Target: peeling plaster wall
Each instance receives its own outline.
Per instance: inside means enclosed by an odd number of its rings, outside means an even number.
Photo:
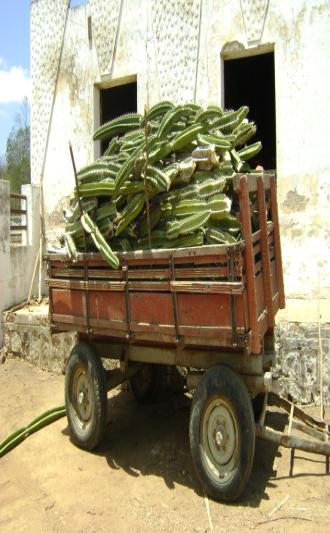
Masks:
[[[91,139],[93,130],[98,124],[97,86],[109,86],[113,80],[137,75],[138,109],[142,113],[145,103],[149,106],[161,99],[170,98],[177,102],[192,100],[202,104],[223,103],[223,58],[233,58],[274,49],[275,57],[278,197],[279,203],[287,308],[278,315],[278,323],[302,322],[315,324],[320,318],[323,323],[330,322],[330,233],[329,229],[330,169],[328,126],[330,122],[330,6],[328,0],[293,0],[289,2],[242,0],[90,0],[85,5],[69,10],[66,19],[66,0],[38,0],[38,13],[33,2],[31,12],[32,38],[32,79],[38,74],[38,93],[32,92],[32,117],[43,113],[40,91],[49,91],[50,72],[55,96],[52,113],[44,106],[51,120],[45,161],[44,186],[47,239],[52,244],[63,225],[61,212],[66,198],[73,189],[73,176],[67,142],[72,142],[78,168],[92,161],[98,152]],[[48,32],[47,22],[38,15],[42,6],[57,12],[57,33]],[[32,123],[32,160],[38,156],[40,129],[34,127],[38,117]],[[35,38],[37,24],[43,29],[42,68],[37,60],[40,41]],[[88,17],[91,17],[92,39],[88,38]],[[55,64],[59,64],[58,77],[54,78]],[[62,54],[60,50],[61,34],[63,38]],[[54,54],[49,52],[52,41]]]
[[[3,336],[2,311],[27,299],[32,278],[34,266],[39,244],[39,219],[35,220],[35,213],[39,213],[39,188],[33,185],[28,184],[21,186],[21,194],[26,196],[27,218],[27,230],[23,234],[22,245],[18,246],[11,246],[10,239],[10,191],[9,182],[0,179],[0,349],[2,345]],[[33,291],[37,290],[37,279],[32,287]]]

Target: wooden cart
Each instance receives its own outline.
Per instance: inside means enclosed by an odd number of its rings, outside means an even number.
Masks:
[[[162,365],[180,367],[187,389],[194,391],[189,428],[192,457],[197,474],[206,493],[216,499],[232,501],[240,495],[250,474],[254,453],[255,423],[253,404],[256,411],[271,383],[270,369],[274,361],[274,323],[276,311],[284,306],[284,296],[275,176],[266,174],[235,175],[234,188],[238,198],[243,240],[236,245],[217,245],[180,249],[137,251],[120,254],[120,269],[112,270],[98,253],[81,254],[75,264],[66,256],[53,253],[47,256],[51,322],[53,332],[78,331],[80,341],[70,355],[66,375],[66,404],[69,425],[73,439],[81,448],[94,449],[100,440],[106,422],[106,392],[128,378],[137,398],[143,401],[151,398],[157,391]],[[120,368],[106,372],[102,365],[101,356],[120,360]]]

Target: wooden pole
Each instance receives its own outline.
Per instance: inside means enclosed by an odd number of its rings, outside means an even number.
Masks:
[[[149,249],[151,249],[151,238],[150,215],[150,210],[148,194],[147,189],[147,172],[149,155],[148,150],[148,139],[147,116],[147,108],[145,104],[144,111],[144,121],[145,143],[145,156],[144,179],[144,189],[146,205],[147,216],[148,238],[149,245]]]

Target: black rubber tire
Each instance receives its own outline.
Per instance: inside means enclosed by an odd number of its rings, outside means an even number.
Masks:
[[[137,402],[143,404],[153,403],[159,398],[162,388],[162,379],[163,365],[155,364],[145,364],[130,380],[131,389]]]
[[[105,373],[100,359],[94,347],[90,344],[85,342],[81,342],[72,349],[67,366],[65,380],[65,401],[68,423],[73,442],[79,447],[86,450],[93,450],[98,446],[102,439],[106,424],[107,410],[107,393]],[[78,400],[78,395],[79,379],[84,381],[88,391],[86,395],[88,402],[87,411],[91,411],[84,418],[79,409]]]
[[[249,478],[253,462],[255,443],[255,429],[254,416],[250,396],[242,379],[229,368],[219,365],[210,369],[205,373],[194,394],[191,410],[189,430],[191,452],[194,466],[198,477],[205,493],[215,500],[231,502],[239,498]],[[212,448],[216,451],[212,454]]]

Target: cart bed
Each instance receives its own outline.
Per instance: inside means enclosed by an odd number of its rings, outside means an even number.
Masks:
[[[115,271],[96,253],[80,254],[77,262],[73,263],[66,255],[52,253],[47,256],[51,322],[53,332],[73,330],[125,343],[152,344],[189,347],[243,348],[248,353],[262,353],[264,335],[274,327],[274,318],[278,309],[284,306],[284,296],[276,194],[275,176],[265,175],[237,175],[234,179],[234,187],[239,199],[242,230],[244,240],[234,245],[214,245],[190,248],[128,252],[119,254],[121,266]],[[252,233],[251,224],[251,211],[259,229]]]

